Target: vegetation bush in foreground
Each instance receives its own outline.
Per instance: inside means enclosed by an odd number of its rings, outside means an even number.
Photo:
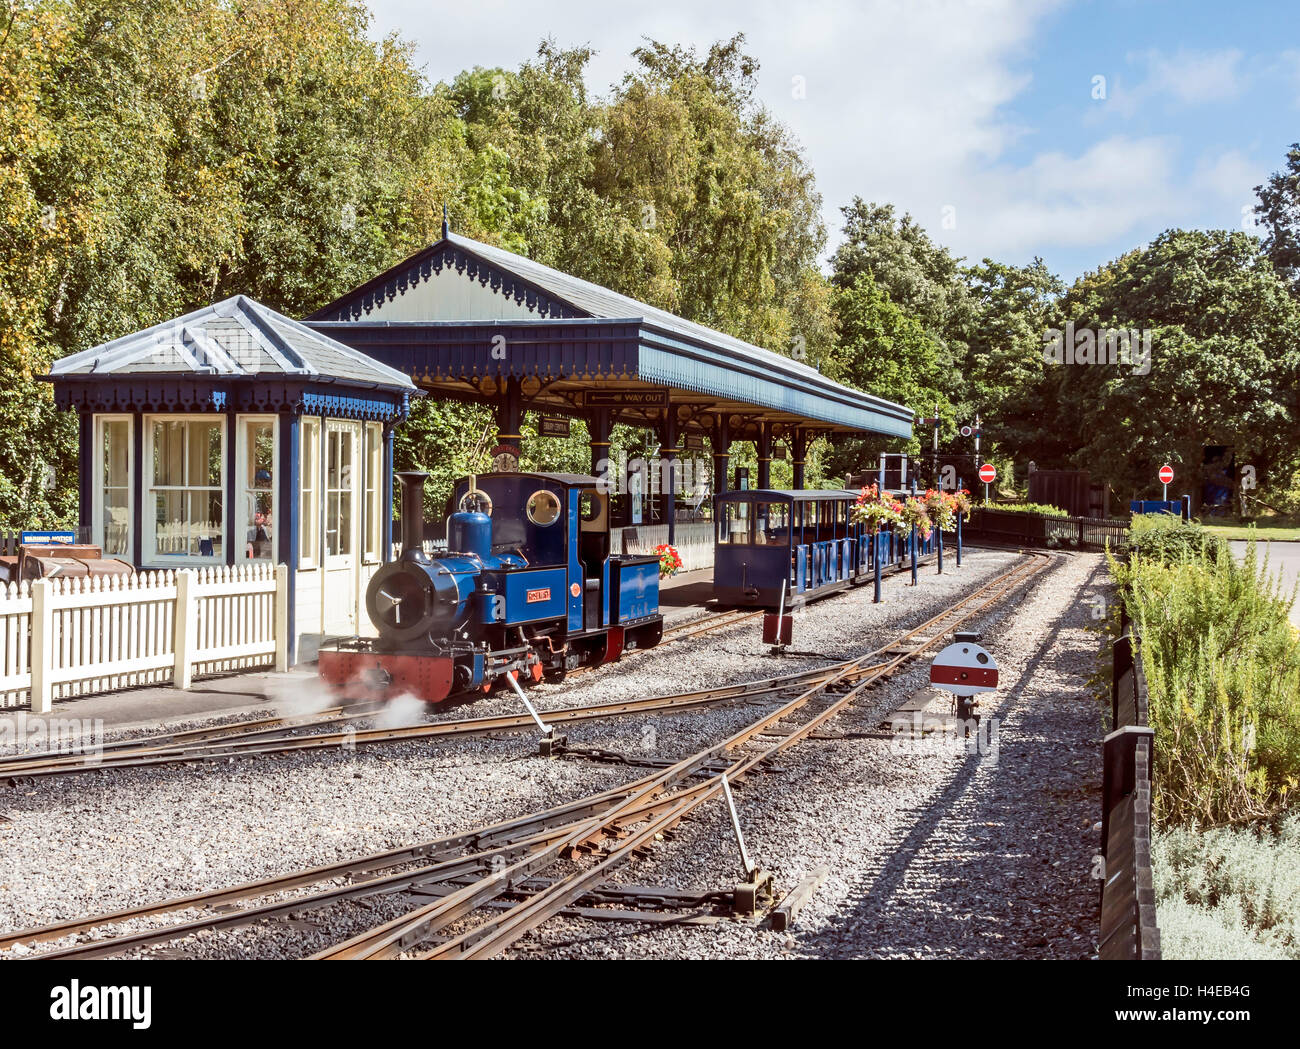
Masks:
[[[1253,959],[1300,958],[1300,812],[1282,820],[1277,830],[1226,827],[1199,831],[1189,827],[1170,827],[1158,831],[1153,838],[1153,875],[1163,956],[1184,959],[1248,958]]]
[[[1207,827],[1274,817],[1291,801],[1300,782],[1300,646],[1287,617],[1293,600],[1258,561],[1253,544],[1239,565],[1221,544],[1201,543],[1194,525],[1135,522],[1133,547],[1139,552],[1130,565],[1113,565],[1116,578],[1126,589],[1126,600],[1137,633],[1150,695],[1150,718],[1157,740],[1153,770],[1153,815],[1157,822]]]
[[[1130,529],[1131,564],[1111,563],[1134,623],[1150,694],[1150,722],[1157,732],[1153,773],[1153,871],[1163,955],[1172,959],[1275,959],[1300,957],[1300,812],[1294,803],[1300,776],[1300,645],[1287,617],[1294,600],[1260,562],[1252,541],[1242,562],[1234,561],[1222,540],[1175,518],[1138,517]]]

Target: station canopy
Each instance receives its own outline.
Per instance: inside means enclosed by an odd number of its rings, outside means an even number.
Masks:
[[[444,397],[493,403],[513,379],[519,381],[524,407],[548,414],[590,416],[594,409],[609,409],[616,421],[652,423],[671,403],[683,432],[708,432],[717,419],[727,419],[730,435],[743,440],[765,424],[779,432],[797,427],[808,433],[867,433],[910,438],[914,413],[909,408],[832,381],[811,366],[713,330],[511,252],[451,233],[444,224],[442,239],[311,315],[306,322],[315,330],[347,344],[412,377],[422,387]]]

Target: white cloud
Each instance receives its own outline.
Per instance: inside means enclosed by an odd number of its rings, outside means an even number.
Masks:
[[[589,68],[589,86],[600,94],[631,66],[630,52],[646,37],[699,48],[744,30],[748,51],[760,61],[759,97],[803,142],[825,200],[825,219],[834,245],[841,221],[838,209],[856,194],[909,211],[937,238],[971,259],[993,256],[1019,262],[1052,249],[1139,240],[1178,218],[1194,192],[1224,198],[1225,225],[1237,225],[1227,204],[1239,200],[1248,164],[1239,153],[1205,161],[1193,181],[1180,169],[1178,140],[1166,135],[1098,137],[1085,131],[1090,118],[1087,81],[1081,85],[1077,124],[1034,128],[1014,109],[1034,88],[1028,70],[1050,18],[1065,0],[871,0],[864,2],[744,0],[663,0],[655,5],[619,6],[603,0],[552,0],[528,5],[491,0],[473,5],[440,5],[436,12],[419,0],[372,0],[379,32],[398,30],[417,45],[430,77],[443,80],[472,65],[515,65],[534,54],[539,39],[552,35],[562,47],[590,42],[600,52]],[[1132,92],[1113,79],[1119,99],[1090,105],[1117,112],[1157,96],[1188,106],[1237,96],[1245,85],[1240,51],[1131,54],[1146,76]],[[805,78],[806,98],[792,97],[794,76]],[[956,227],[943,227],[944,207],[956,208]],[[1051,144],[1036,153],[1026,148],[1041,139]]]
[[[1246,84],[1239,67],[1244,54],[1236,48],[1205,52],[1181,49],[1171,56],[1158,51],[1148,51],[1144,57],[1149,70],[1149,90],[1154,94],[1167,95],[1180,102],[1191,105],[1232,100],[1241,94]]]

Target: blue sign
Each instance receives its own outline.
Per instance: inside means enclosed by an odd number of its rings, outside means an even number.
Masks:
[[[20,542],[24,544],[40,544],[44,545],[63,544],[75,544],[77,534],[73,531],[23,531],[20,536]]]

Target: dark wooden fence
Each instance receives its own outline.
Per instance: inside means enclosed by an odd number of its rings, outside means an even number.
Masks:
[[[1155,960],[1161,957],[1151,866],[1151,770],[1154,753],[1154,733],[1148,722],[1148,692],[1140,657],[1135,659],[1134,640],[1126,613],[1122,613],[1121,636],[1113,645],[1112,730],[1103,743],[1102,835],[1101,846],[1104,864],[1098,956],[1104,960]]]
[[[964,534],[973,541],[982,539],[1033,546],[1054,545],[1101,548],[1109,545],[1113,550],[1126,546],[1128,522],[1123,520],[1081,517],[1052,517],[1041,514],[1000,510],[995,507],[977,507],[972,508],[969,522],[964,525]]]

